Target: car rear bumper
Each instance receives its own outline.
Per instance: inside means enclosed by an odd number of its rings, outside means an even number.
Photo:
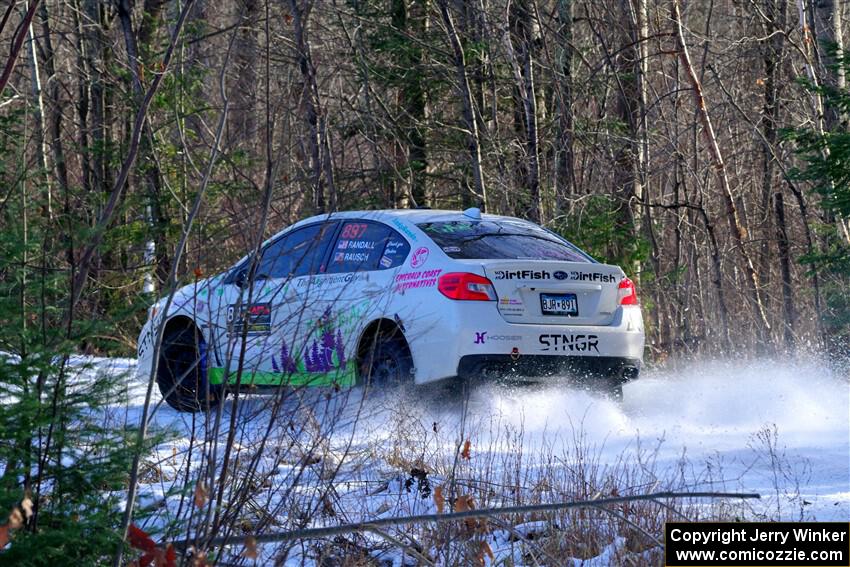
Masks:
[[[478,365],[480,361],[503,361],[508,370],[517,368],[517,375],[523,372],[556,374],[566,368],[573,367],[578,371],[599,369],[599,373],[609,375],[619,369],[632,366],[639,369],[643,355],[645,339],[641,309],[637,306],[620,307],[614,314],[612,323],[608,326],[519,324],[505,322],[499,314],[494,304],[486,302],[454,302],[441,311],[442,317],[420,331],[418,325],[408,333],[416,369],[416,382],[423,383],[459,375]]]
[[[465,379],[483,379],[509,377],[543,377],[564,376],[591,381],[601,378],[622,382],[626,382],[637,377],[643,362],[637,358],[614,357],[560,356],[536,355],[466,355],[461,358],[457,372],[458,376]]]

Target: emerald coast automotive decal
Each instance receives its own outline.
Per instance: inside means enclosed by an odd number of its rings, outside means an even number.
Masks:
[[[243,375],[242,383],[246,385],[261,385],[274,386],[283,384],[293,386],[353,386],[356,382],[356,364],[346,351],[347,338],[352,337],[369,306],[369,301],[363,301],[350,308],[334,314],[329,307],[317,320],[307,322],[306,328],[311,330],[303,340],[302,347],[289,343],[302,343],[298,340],[289,342],[283,338],[276,347],[269,338],[264,344],[263,353],[264,357],[270,354],[270,370],[256,370],[247,377]],[[209,368],[208,377],[211,384],[221,384],[224,380],[225,368]],[[232,371],[227,381],[233,385],[236,381],[236,373]],[[353,347],[349,341],[348,348]]]

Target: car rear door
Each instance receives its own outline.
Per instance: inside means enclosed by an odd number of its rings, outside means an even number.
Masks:
[[[313,323],[304,331],[309,343],[305,353],[305,362],[312,373],[325,373],[338,384],[349,385],[354,381],[357,342],[365,325],[377,318],[386,315],[388,303],[394,298],[392,293],[394,277],[410,253],[410,245],[398,232],[383,223],[361,219],[342,220],[327,257],[327,265],[325,270],[299,285],[305,298],[309,297],[310,301],[305,301]]]

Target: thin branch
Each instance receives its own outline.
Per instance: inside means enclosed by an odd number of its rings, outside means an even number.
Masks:
[[[253,535],[258,543],[283,542],[332,536],[358,532],[371,531],[381,527],[395,526],[433,522],[442,523],[465,519],[486,518],[506,514],[522,514],[557,511],[569,509],[594,507],[627,502],[677,498],[713,498],[758,499],[762,496],[756,493],[690,492],[661,492],[657,493],[598,499],[534,505],[529,505],[473,510],[443,514],[428,514],[377,519],[372,521],[317,528],[312,528],[279,533]],[[177,548],[192,545],[193,540],[183,540],[172,543]],[[207,542],[212,545],[220,544],[225,538],[215,538]]]
[[[0,77],[0,94],[1,96],[14,68],[24,40],[27,33],[36,10],[39,4],[40,0],[35,0],[30,4],[21,24],[17,30],[13,40],[11,50],[2,74]],[[5,27],[11,8],[14,3],[11,3],[3,19],[3,27]]]

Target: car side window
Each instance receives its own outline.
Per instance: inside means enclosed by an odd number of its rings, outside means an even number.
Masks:
[[[338,236],[332,250],[327,273],[343,273],[347,272],[381,270],[395,267],[403,263],[411,248],[404,238],[394,230],[382,224],[357,220],[343,223]]]
[[[282,279],[323,272],[322,261],[333,234],[336,223],[312,224],[297,230],[286,235],[264,248],[256,274],[257,279],[263,278]]]

